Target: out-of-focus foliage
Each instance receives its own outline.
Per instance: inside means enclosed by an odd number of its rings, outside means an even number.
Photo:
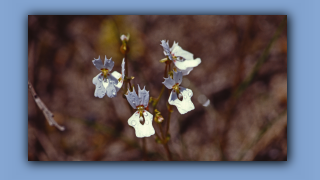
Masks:
[[[201,64],[183,78],[182,86],[193,90],[194,94],[192,99],[196,109],[181,116],[174,106],[171,118],[169,146],[175,160],[194,160],[207,161],[230,160],[287,160],[287,30],[285,26],[280,35],[273,43],[264,63],[240,96],[235,99],[234,94],[245,78],[249,76],[257,61],[277,30],[285,16],[28,16],[28,76],[36,91],[46,105],[53,113],[57,122],[67,129],[62,132],[53,127],[49,126],[42,113],[36,105],[30,93],[28,99],[28,159],[46,161],[96,161],[143,160],[141,139],[136,138],[133,128],[126,123],[131,114],[121,89],[115,98],[94,98],[94,87],[91,79],[99,73],[92,63],[92,59],[106,56],[115,62],[114,70],[121,72],[121,64],[123,56],[120,52],[121,34],[130,34],[128,61],[129,75],[136,78],[132,82],[137,89],[137,84],[150,90],[150,96],[157,97],[162,87],[164,64],[158,61],[165,57],[159,40],[168,39],[171,46],[174,40],[184,49],[191,52],[202,60]],[[155,135],[146,139],[148,160],[166,160],[165,151],[155,140]],[[168,114],[166,105],[169,95],[167,89],[157,107],[166,122]],[[209,98],[210,104],[206,107],[201,104],[207,103]]]

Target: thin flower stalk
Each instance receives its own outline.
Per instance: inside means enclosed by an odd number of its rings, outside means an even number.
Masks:
[[[104,64],[99,58],[93,60],[93,64],[102,72],[93,78],[93,82],[96,86],[95,96],[101,98],[106,95],[111,98],[115,97],[118,91],[124,83],[124,95],[126,98],[133,115],[128,120],[128,124],[134,128],[136,137],[142,138],[142,143],[143,159],[147,160],[146,140],[143,138],[155,135],[156,137],[156,142],[161,143],[163,146],[166,152],[168,160],[172,161],[172,155],[169,148],[168,143],[170,136],[169,132],[172,113],[172,105],[176,106],[179,113],[184,114],[194,109],[194,106],[191,100],[193,94],[192,90],[180,86],[183,76],[187,75],[202,62],[200,58],[193,59],[193,54],[181,48],[175,41],[171,48],[169,47],[169,43],[163,40],[161,42],[166,58],[159,61],[165,63],[164,75],[163,76],[165,80],[161,89],[160,93],[157,98],[149,98],[149,91],[146,91],[145,88],[141,89],[138,84],[138,92],[137,94],[131,81],[134,77],[129,77],[128,66],[128,56],[129,48],[128,44],[129,36],[122,35],[120,38],[122,42],[120,49],[121,52],[124,56],[121,66],[121,74],[117,72],[110,73],[115,63],[109,59],[105,58]],[[164,118],[156,108],[159,102],[164,95],[165,87],[168,87],[169,96],[167,105],[168,113],[168,117],[166,123],[163,125]],[[152,124],[154,120],[157,123],[159,128],[160,134],[155,131]],[[149,103],[152,103],[153,110],[153,114],[149,113]],[[136,108],[136,112],[132,111]]]

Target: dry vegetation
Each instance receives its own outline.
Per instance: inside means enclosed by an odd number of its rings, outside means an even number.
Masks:
[[[130,33],[129,74],[135,77],[132,82],[141,86],[146,85],[146,89],[150,91],[150,96],[157,97],[162,87],[164,65],[158,62],[165,56],[159,40],[168,39],[171,45],[175,40],[181,47],[201,58],[202,63],[183,79],[183,86],[195,91],[192,100],[195,105],[195,110],[181,116],[175,108],[171,118],[169,147],[175,160],[208,161],[227,160],[231,161],[244,160],[287,160],[287,27],[285,22],[284,27],[274,41],[272,40],[285,16],[29,16],[28,23],[28,77],[38,95],[54,115],[57,122],[65,127],[66,131],[61,131],[49,125],[29,92],[28,102],[28,160],[37,161],[138,161],[143,159],[141,140],[134,135],[134,130],[126,123],[131,114],[121,90],[117,97],[111,99],[106,96],[100,99],[93,96],[95,87],[91,79],[99,73],[92,63],[93,58],[106,55],[115,61],[114,70],[120,72],[122,56],[119,49],[121,44],[120,35]],[[167,159],[164,148],[155,142],[155,136],[146,138],[147,150],[147,160],[161,161]],[[165,119],[167,118],[166,102],[169,95],[166,90],[158,106]],[[201,106],[206,96],[212,103],[207,107]],[[255,66],[261,61],[260,67]],[[246,84],[248,77],[252,78]],[[155,130],[160,131],[154,124]],[[262,57],[263,61],[258,60]]]

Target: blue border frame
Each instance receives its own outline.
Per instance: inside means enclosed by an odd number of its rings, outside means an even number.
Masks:
[[[19,1],[1,2],[0,30],[1,42],[1,91],[1,128],[0,135],[1,143],[0,154],[1,158],[0,173],[0,179],[78,179],[92,179],[96,178],[111,179],[116,178],[139,179],[152,178],[152,180],[165,178],[192,179],[208,178],[213,179],[257,179],[261,180],[274,179],[320,179],[320,174],[316,173],[320,150],[319,142],[316,138],[319,134],[316,129],[320,124],[315,112],[318,106],[320,88],[318,78],[320,73],[316,69],[320,63],[315,53],[318,48],[320,27],[318,18],[319,14],[320,1],[305,0],[300,2],[272,0],[264,1],[245,0],[241,1],[227,0],[217,2],[198,0],[191,3],[183,0],[175,1],[164,0],[158,1],[137,0],[133,1],[126,0],[118,1],[102,1],[92,0],[87,2],[75,0],[68,1],[62,0],[50,1],[30,0],[28,1]],[[27,56],[27,18],[28,14],[277,14],[288,15],[288,93],[289,97],[288,126],[288,162],[195,162],[191,163],[179,162],[89,162],[27,162],[27,155]]]

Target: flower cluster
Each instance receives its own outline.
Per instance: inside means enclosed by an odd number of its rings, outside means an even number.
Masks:
[[[134,128],[136,136],[140,138],[149,137],[155,134],[155,131],[152,125],[153,121],[153,115],[148,111],[149,101],[149,91],[140,88],[138,84],[138,95],[133,86],[130,92],[131,87],[130,80],[132,79],[126,77],[125,70],[125,59],[123,59],[121,66],[121,74],[116,71],[111,72],[115,63],[106,57],[103,63],[99,55],[99,58],[92,61],[96,68],[101,71],[98,75],[93,78],[92,82],[96,86],[94,94],[95,97],[103,98],[107,94],[108,97],[112,98],[116,96],[118,91],[120,90],[123,84],[128,82],[129,88],[125,95],[126,99],[133,109],[137,110],[128,120],[128,124]],[[170,65],[169,68],[168,78],[164,77],[165,81],[163,83],[165,87],[172,90],[168,99],[168,103],[177,107],[179,113],[184,114],[194,109],[194,105],[191,100],[193,94],[192,90],[179,86],[182,82],[183,76],[188,75],[193,69],[201,63],[201,59],[199,58],[194,59],[192,53],[183,50],[175,41],[170,49],[168,41],[162,40],[160,45],[163,47],[164,53],[169,64],[172,62],[175,66],[170,72]],[[120,38],[122,42],[121,51],[124,54],[128,53],[129,49],[127,45],[129,38],[129,36],[122,35]],[[160,123],[164,120],[159,111],[155,110],[155,122]]]
[[[176,67],[177,71],[173,70],[172,73],[172,77],[164,78],[166,80],[162,83],[169,89],[172,89],[168,101],[169,105],[175,105],[180,113],[180,114],[184,114],[194,109],[194,105],[191,100],[193,94],[192,90],[180,86],[182,79],[184,75],[188,75],[193,69],[193,68],[197,66],[202,62],[200,58],[193,59],[193,54],[189,52],[182,49],[178,44],[179,43],[174,42],[171,48],[169,48],[169,41],[162,40],[160,45],[164,48],[164,55],[166,55],[169,60],[173,62]]]

